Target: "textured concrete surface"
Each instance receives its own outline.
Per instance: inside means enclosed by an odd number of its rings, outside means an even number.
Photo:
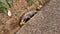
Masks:
[[[38,12],[34,17],[30,19],[31,20],[27,22],[16,34],[60,34],[60,0],[51,0],[48,4],[41,9],[42,10]]]

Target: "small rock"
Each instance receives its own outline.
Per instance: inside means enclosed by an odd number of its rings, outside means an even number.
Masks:
[[[11,16],[11,12],[12,11],[8,10],[8,16]]]

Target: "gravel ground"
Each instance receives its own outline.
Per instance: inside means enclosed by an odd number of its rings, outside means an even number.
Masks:
[[[51,0],[50,2],[41,9],[41,11],[40,11],[32,18],[19,30],[18,31],[16,34],[60,34],[60,0]]]

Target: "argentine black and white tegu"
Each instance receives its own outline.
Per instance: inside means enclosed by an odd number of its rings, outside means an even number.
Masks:
[[[21,20],[20,25],[24,25],[25,23],[37,13],[37,11],[28,11],[30,12],[26,12],[23,16]]]

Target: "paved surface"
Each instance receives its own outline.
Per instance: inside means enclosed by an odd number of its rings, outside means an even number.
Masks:
[[[29,21],[16,33],[19,34],[60,34],[60,0],[51,0],[45,7],[40,10],[42,11],[40,11]]]

